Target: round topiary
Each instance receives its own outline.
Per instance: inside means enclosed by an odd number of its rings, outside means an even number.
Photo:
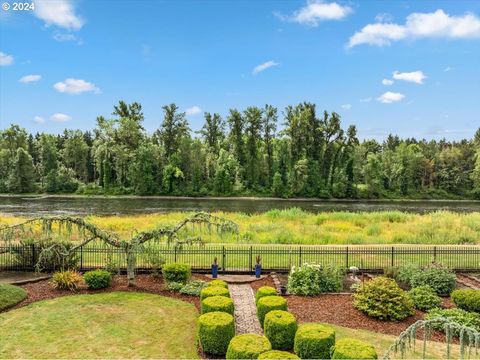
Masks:
[[[415,308],[419,310],[426,311],[435,308],[441,307],[442,303],[442,300],[430,286],[426,285],[421,286],[417,287],[410,290],[409,294],[413,301]]]
[[[204,288],[203,288],[200,293],[200,300],[203,300],[209,297],[215,296],[219,296],[230,297],[230,294],[227,288],[216,286],[209,286]]]
[[[260,335],[254,334],[243,334],[234,337],[230,342],[226,355],[226,359],[257,359],[259,355],[272,349],[269,340],[265,337]]]
[[[331,350],[331,359],[377,359],[377,353],[373,345],[351,338],[344,338],[337,341]]]
[[[214,312],[216,311],[225,312],[234,315],[234,305],[232,299],[228,298],[224,296],[212,296],[204,299],[201,303],[201,312],[204,313]]]
[[[101,289],[106,288],[110,286],[111,280],[111,273],[105,270],[99,269],[91,271],[87,271],[84,275],[84,280],[87,285],[89,289]]]
[[[260,287],[256,292],[255,297],[257,303],[260,298],[267,296],[274,296],[278,295],[278,293],[275,288],[268,286],[262,286],[264,287]]]
[[[295,334],[297,330],[297,322],[295,316],[289,312],[281,310],[274,310],[267,313],[264,320],[264,333],[271,343],[273,349],[284,350],[288,350],[293,349]]]
[[[225,312],[210,312],[200,316],[198,320],[198,336],[200,344],[204,352],[209,354],[221,356],[225,355],[230,342],[235,335],[235,324],[233,316]]]
[[[294,351],[301,359],[328,359],[330,356],[330,349],[335,343],[335,330],[331,327],[317,323],[307,323],[299,326],[294,339]]]
[[[178,263],[172,263],[162,266],[162,274],[166,282],[177,282],[186,283],[191,275],[191,269],[190,265]]]
[[[16,286],[8,284],[0,284],[0,311],[4,310],[17,304],[24,300],[27,296],[27,292],[23,288]]]
[[[224,281],[219,279],[215,279],[207,283],[207,286],[218,286],[223,287],[228,289],[228,283]]]
[[[277,360],[300,359],[298,356],[292,353],[285,351],[274,350],[270,350],[259,355],[258,359],[275,359]]]
[[[264,323],[265,315],[269,312],[273,310],[287,310],[287,304],[286,300],[282,297],[278,296],[266,296],[261,298],[260,298],[257,304],[257,313],[260,323],[263,329]]]

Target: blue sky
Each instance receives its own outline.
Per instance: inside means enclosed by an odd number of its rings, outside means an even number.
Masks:
[[[162,120],[161,106],[175,101],[187,113],[192,129],[197,130],[203,122],[203,111],[218,112],[225,117],[230,107],[241,109],[253,105],[273,104],[282,110],[286,105],[306,101],[315,102],[320,111],[326,110],[341,113],[343,125],[356,124],[361,138],[383,138],[390,132],[404,136],[456,139],[471,137],[480,123],[480,1],[323,1],[165,1],[33,0],[35,10],[13,11],[13,0],[3,0],[10,4],[10,10],[0,10],[0,129],[16,122],[31,131],[59,132],[66,128],[93,129],[97,115],[110,116],[114,104],[122,99],[128,102],[138,101],[143,105],[147,130],[154,131]]]

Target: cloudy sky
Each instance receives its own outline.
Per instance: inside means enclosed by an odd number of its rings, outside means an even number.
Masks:
[[[161,106],[174,101],[185,111],[194,130],[201,126],[204,110],[226,115],[229,108],[271,104],[280,108],[303,101],[315,102],[319,110],[338,111],[345,125],[356,124],[361,137],[383,138],[390,132],[404,136],[457,139],[471,136],[480,125],[480,1],[241,1],[171,1],[33,0],[35,10],[13,11],[13,1],[6,0],[11,9],[0,11],[0,128],[16,123],[32,131],[60,132],[65,128],[92,129],[97,115],[109,116],[115,103],[122,99],[142,103],[146,117],[145,126],[150,132],[159,126],[162,116]]]

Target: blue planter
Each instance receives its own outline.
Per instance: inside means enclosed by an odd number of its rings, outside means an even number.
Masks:
[[[261,264],[256,264],[255,267],[255,276],[256,278],[260,278],[261,274],[262,267]]]
[[[212,264],[211,269],[212,274],[212,278],[217,278],[218,276],[218,265],[216,264]]]

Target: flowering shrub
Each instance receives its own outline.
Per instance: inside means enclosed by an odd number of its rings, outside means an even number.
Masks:
[[[341,268],[328,265],[323,267],[319,265],[315,264],[304,263],[301,267],[292,266],[288,280],[288,291],[293,294],[307,296],[312,296],[328,292],[336,292],[342,290],[344,272]]]

